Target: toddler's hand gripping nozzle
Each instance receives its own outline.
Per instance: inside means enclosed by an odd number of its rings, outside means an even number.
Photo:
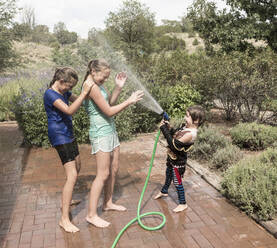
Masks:
[[[170,119],[168,115],[164,110],[162,114],[161,114],[164,120],[169,121]]]

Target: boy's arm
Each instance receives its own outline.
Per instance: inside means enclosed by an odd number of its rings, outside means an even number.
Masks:
[[[167,124],[162,124],[164,125],[160,126],[161,131],[166,139],[169,147],[173,152],[178,152],[184,150],[184,143],[176,139],[174,139],[170,132],[169,128],[168,128]]]

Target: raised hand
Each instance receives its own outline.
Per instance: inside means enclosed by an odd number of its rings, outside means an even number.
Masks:
[[[142,98],[144,94],[145,93],[141,90],[139,90],[132,93],[132,94],[128,99],[129,103],[132,104],[133,104],[141,100],[142,100]]]
[[[91,75],[88,75],[88,76],[83,85],[83,91],[86,95],[87,94],[90,92],[91,87],[95,84],[93,80]]]
[[[120,88],[122,88],[124,85],[127,79],[127,74],[123,72],[121,72],[117,74],[115,80],[116,85]]]

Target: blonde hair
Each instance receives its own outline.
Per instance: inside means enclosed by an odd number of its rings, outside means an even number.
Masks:
[[[77,73],[73,68],[69,67],[60,67],[56,68],[53,78],[50,83],[49,85],[49,89],[55,82],[56,81],[60,81],[74,83],[74,84],[78,82],[78,77]]]

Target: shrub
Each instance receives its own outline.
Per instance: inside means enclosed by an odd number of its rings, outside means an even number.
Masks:
[[[169,105],[168,112],[172,117],[183,118],[186,112],[186,109],[190,106],[200,102],[201,98],[200,94],[189,85],[187,84],[183,84],[179,83],[172,87],[171,88],[167,97],[167,100]]]
[[[261,150],[273,145],[273,144],[277,139],[277,128],[275,127],[254,123],[241,123],[232,128],[230,132],[232,139],[233,143],[237,145],[242,148],[246,148],[252,150]]]
[[[212,164],[213,165],[218,169],[222,171],[224,171],[231,165],[235,163],[240,160],[243,154],[242,153],[239,148],[235,146],[230,144],[223,148],[216,151],[211,160]]]
[[[76,69],[79,69],[80,67],[80,60],[79,56],[74,53],[74,51],[69,48],[54,48],[52,54],[52,61],[58,66],[70,66]]]
[[[16,119],[20,129],[22,130],[24,138],[24,143],[28,145],[41,146],[49,146],[48,135],[47,119],[42,99],[42,93],[45,89],[42,89],[38,92],[32,91],[34,92],[29,92],[21,88],[20,93],[12,99],[13,109]]]
[[[277,169],[277,146],[274,148],[269,148],[264,151],[260,156],[260,158],[259,158],[262,163],[267,164],[271,166],[275,166]]]
[[[74,134],[76,138],[78,144],[86,144],[90,143],[89,138],[89,118],[83,106],[81,106],[79,110],[75,113],[72,119],[73,122]]]
[[[224,175],[222,183],[222,193],[248,214],[252,216],[257,216],[261,220],[270,220],[275,216],[277,208],[277,167],[272,165],[265,159],[268,155],[263,154],[259,157],[255,158],[249,158],[242,160],[235,165],[229,168]],[[270,153],[273,151],[267,152],[265,153]]]
[[[219,133],[213,128],[205,127],[203,127],[199,129],[197,138],[192,150],[191,153],[192,158],[196,159],[200,159],[211,160],[214,155],[218,150],[226,147],[231,145],[231,142],[225,137]]]
[[[197,38],[196,37],[193,41],[192,45],[195,46],[196,46],[200,43],[199,42]]]

